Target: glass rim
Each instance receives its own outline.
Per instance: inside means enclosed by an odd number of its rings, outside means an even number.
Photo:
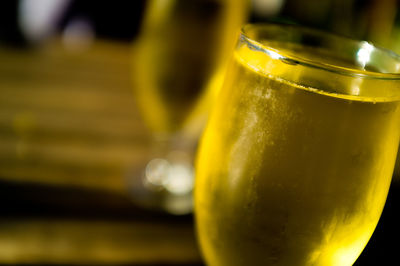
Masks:
[[[248,44],[251,48],[265,53],[272,58],[281,60],[289,64],[302,66],[332,72],[336,74],[360,78],[390,80],[400,80],[400,56],[391,50],[375,45],[368,41],[359,40],[347,37],[337,34],[295,24],[277,23],[271,23],[252,23],[244,25],[241,29],[240,39]],[[383,72],[366,70],[341,66],[337,64],[331,64],[318,61],[291,54],[283,54],[280,50],[266,44],[261,43],[258,39],[249,36],[248,31],[251,29],[265,29],[269,27],[274,27],[283,29],[296,30],[300,33],[305,34],[305,33],[327,38],[332,38],[340,39],[347,43],[358,44],[359,46],[366,45],[377,51],[383,52],[387,56],[397,61],[399,65],[398,70],[399,72]]]

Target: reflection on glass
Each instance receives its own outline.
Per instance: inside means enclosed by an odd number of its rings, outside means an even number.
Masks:
[[[136,198],[150,207],[164,208],[173,213],[185,213],[191,211],[191,194],[193,183],[192,157],[200,132],[207,117],[209,107],[222,81],[225,71],[225,65],[233,47],[240,27],[245,17],[247,0],[236,1],[220,0],[151,0],[148,4],[140,35],[134,47],[133,63],[134,67],[134,87],[136,99],[146,121],[154,134],[154,144],[152,157],[144,171],[139,170],[143,180],[133,184],[133,196],[146,195],[145,199]],[[178,208],[170,207],[175,205],[166,204],[171,200],[180,202]]]
[[[399,57],[387,51],[378,49],[368,44],[294,26],[272,25],[249,25],[244,28],[224,85],[220,93],[201,142],[196,168],[195,208],[198,236],[207,265],[352,265],[370,238],[382,212],[390,184],[399,141],[400,99],[400,74],[390,74],[398,72]]]

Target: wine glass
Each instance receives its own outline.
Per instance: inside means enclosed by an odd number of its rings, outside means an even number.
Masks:
[[[400,57],[390,51],[378,48],[367,42],[354,40],[293,25],[267,24],[250,24],[243,28],[232,62],[202,138],[196,163],[195,212],[198,239],[207,265],[350,265],[354,263],[374,231],[384,206],[391,180],[399,141],[400,107]]]
[[[248,0],[231,1],[227,0],[148,0],[140,34],[134,46],[133,61],[134,90],[139,108],[153,135],[151,151],[146,160],[145,166],[130,174],[129,179],[134,201],[147,207],[159,209],[178,214],[189,213],[192,209],[193,165],[193,156],[199,136],[207,118],[209,108],[222,82],[228,60],[234,48],[235,40],[246,17]]]

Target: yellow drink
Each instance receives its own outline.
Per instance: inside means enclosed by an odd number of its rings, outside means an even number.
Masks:
[[[374,96],[374,90],[358,81],[359,87],[351,86],[343,80],[327,80],[315,89],[287,81],[281,77],[289,76],[300,83],[309,77],[322,74],[318,68],[296,66],[291,61],[263,59],[260,51],[243,46],[235,52],[235,59],[230,69],[216,106],[202,139],[196,167],[195,208],[198,237],[207,263],[212,266],[257,265],[350,265],[356,260],[372,234],[381,214],[390,184],[399,138],[399,126],[400,111],[398,99],[393,97],[388,88],[383,87],[382,92],[387,91],[387,95]],[[321,54],[310,55],[309,49],[297,47],[296,55],[313,59],[325,56]],[[359,95],[336,93],[358,89]],[[344,88],[337,88],[331,84],[342,84]],[[279,51],[279,43],[274,46]]]
[[[196,115],[201,116],[208,111],[213,92],[221,85],[225,63],[232,50],[239,29],[245,18],[247,0],[234,1],[226,0],[152,0],[147,2],[148,5],[139,39],[137,41],[134,55],[135,91],[139,106],[151,128],[157,132],[173,132],[181,129],[186,120]]]

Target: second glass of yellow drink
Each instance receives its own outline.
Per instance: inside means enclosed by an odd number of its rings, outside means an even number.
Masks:
[[[216,93],[219,89],[224,77],[226,66],[241,26],[246,17],[248,9],[248,0],[148,0],[142,27],[133,49],[134,94],[141,113],[152,134],[151,152],[145,156],[144,163],[136,173],[129,176],[134,201],[149,208],[159,209],[176,214],[191,213],[192,207],[193,167],[192,162],[197,143]]]

